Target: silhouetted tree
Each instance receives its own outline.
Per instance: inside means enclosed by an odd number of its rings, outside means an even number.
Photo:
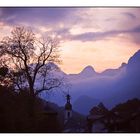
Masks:
[[[50,72],[51,71],[58,68],[52,65],[54,63],[58,63],[60,62],[58,53],[59,41],[56,37],[47,36],[46,39],[36,38],[35,34],[33,33],[31,29],[28,29],[24,27],[17,27],[12,30],[11,35],[12,36],[4,37],[3,39],[0,43],[0,50],[1,60],[5,65],[9,67],[10,73],[11,78],[16,88],[21,92],[24,88],[28,88],[29,92],[29,94],[33,97],[34,97],[44,90],[49,90],[60,86],[62,82],[62,80],[58,78],[54,77],[50,77],[48,76]],[[35,84],[37,77],[39,74],[43,77],[42,81],[43,81],[41,86],[39,89],[35,89]],[[5,73],[1,74],[4,75]]]
[[[6,67],[1,67],[0,70],[0,76],[4,77],[4,75],[5,77],[8,72],[8,68]]]

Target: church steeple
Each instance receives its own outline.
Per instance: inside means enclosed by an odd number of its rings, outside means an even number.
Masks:
[[[71,97],[70,96],[68,93],[66,96],[67,103],[66,101],[65,108],[65,124],[69,119],[70,117],[71,119],[72,113],[72,106],[70,102]]]
[[[66,95],[67,102],[70,102],[70,98],[71,98],[69,94]]]
[[[70,102],[71,97],[70,96],[68,93],[66,96],[67,101],[65,105],[65,110],[72,110],[72,106]]]

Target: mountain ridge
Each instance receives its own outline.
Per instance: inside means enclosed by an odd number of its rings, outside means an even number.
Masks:
[[[72,103],[75,107],[74,103],[78,100],[78,106],[75,108],[80,108],[82,103],[83,103],[83,98],[80,102],[79,97],[83,97],[85,95],[89,97],[90,98],[89,100],[87,99],[90,105],[92,102],[91,98],[92,99],[96,99],[102,102],[109,108],[111,108],[117,104],[121,102],[123,102],[129,99],[136,98],[140,98],[140,72],[139,74],[140,68],[140,51],[139,49],[128,61],[128,63],[123,63],[116,69],[108,69],[101,73],[97,73],[92,66],[88,66],[83,69],[85,71],[78,74],[67,74],[65,75],[71,85],[70,91],[69,92],[72,98]],[[57,93],[53,95],[58,96],[52,101],[56,102],[55,101],[63,106],[65,101],[57,92]],[[87,72],[90,75],[86,76]],[[85,114],[86,114],[87,110],[86,112],[81,112]],[[87,105],[85,108],[89,107]],[[79,113],[81,113],[80,110]]]

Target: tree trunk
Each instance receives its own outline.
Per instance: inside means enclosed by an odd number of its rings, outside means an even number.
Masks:
[[[34,92],[34,88],[32,82],[30,82],[29,87],[30,85],[29,90],[29,98],[28,102],[29,108],[29,112],[30,122],[31,132],[34,132],[36,127],[35,128],[36,123],[35,118],[35,111],[36,101],[35,103],[36,99]]]
[[[36,118],[35,120],[36,116],[35,118],[36,114],[35,116],[36,112],[35,114],[36,109],[35,111],[36,101],[35,103],[36,99],[35,97],[30,95],[29,98],[28,103],[28,107],[30,122],[30,131],[33,132],[34,132],[36,127],[35,124],[36,126],[36,120],[35,122]]]

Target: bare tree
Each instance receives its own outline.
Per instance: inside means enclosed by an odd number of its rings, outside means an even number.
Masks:
[[[51,71],[55,71],[53,70],[58,68],[54,63],[60,63],[58,51],[59,45],[59,41],[57,37],[54,37],[48,36],[44,39],[37,39],[35,35],[32,31],[31,29],[28,29],[24,27],[17,27],[12,30],[11,35],[12,36],[4,37],[3,39],[0,43],[0,49],[1,61],[5,60],[4,61],[6,66],[8,66],[10,71],[11,71],[11,77],[14,83],[16,88],[20,91],[24,89],[24,88],[28,88],[30,96],[35,96],[39,94],[41,92],[45,90],[49,90],[60,86],[62,82],[62,79],[57,78],[59,77],[54,77],[53,74],[51,76]],[[41,76],[40,87],[36,88],[35,87],[37,80],[39,80],[40,76]]]

